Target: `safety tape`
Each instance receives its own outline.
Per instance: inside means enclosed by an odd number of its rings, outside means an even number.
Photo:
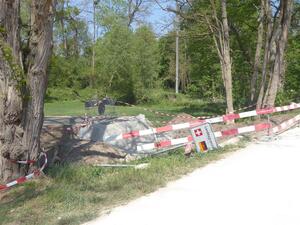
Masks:
[[[137,151],[140,152],[147,151],[155,149],[163,148],[176,145],[182,144],[186,144],[190,142],[193,142],[193,138],[191,134],[189,136],[182,138],[165,140],[158,142],[151,143],[140,145],[137,146]],[[271,127],[271,123],[262,123],[258,124],[244,127],[231,129],[222,131],[214,132],[214,134],[216,138],[220,137],[229,136],[246,133],[252,132],[256,132],[268,129]]]
[[[294,125],[299,121],[300,121],[300,114],[298,115],[293,118],[288,120],[273,128],[272,129],[273,133],[278,133],[283,131],[289,128]]]
[[[41,168],[35,170],[30,174],[19,178],[4,185],[0,185],[0,191],[8,189],[13,186],[24,183],[29,180],[40,175],[46,166],[48,161],[46,153],[42,152],[40,156],[41,158],[43,155],[44,159],[44,162]],[[25,161],[15,161],[18,162],[27,162]],[[32,161],[34,160],[29,160]],[[23,164],[25,163],[20,163]]]
[[[188,122],[183,123],[164,126],[156,128],[152,128],[148,129],[132,131],[130,132],[117,135],[113,135],[109,137],[108,137],[103,141],[111,141],[129,139],[131,138],[144,136],[154,134],[171,131],[186,129],[194,127],[200,125],[205,122],[211,123],[211,124],[224,122],[242,118],[253,117],[259,115],[271,114],[277,112],[281,112],[300,108],[300,103],[293,103],[293,104],[285,106],[271,108],[255,110],[240,113],[236,114],[229,114],[208,119],[203,120],[199,120]]]
[[[126,102],[120,101],[119,100],[115,102],[117,102],[128,106],[142,109],[142,110],[150,112],[160,116],[174,117],[178,118],[187,119],[191,119],[191,117],[197,119],[207,119],[215,117],[217,117],[217,115],[207,116],[201,116],[197,117],[191,116],[182,116],[174,114],[165,113],[158,111],[147,108],[134,105]],[[240,108],[234,111],[236,112],[247,109],[251,108],[257,105],[255,104],[253,104],[248,106]]]
[[[119,100],[115,102],[117,102],[128,106],[142,109],[142,110],[150,112],[155,114],[159,116],[163,116],[174,117],[184,119],[200,119],[198,120],[208,119],[220,116],[218,115],[207,116],[203,116],[195,117],[191,115],[185,116],[184,116],[173,114],[165,113],[147,108],[134,105],[126,102],[120,101]],[[103,119],[103,116],[95,116],[91,118],[91,119],[87,117],[87,115],[86,113],[84,121],[82,123],[72,127],[76,130],[74,130],[73,133],[78,133],[78,131],[81,127],[85,127],[91,125],[93,119]],[[247,109],[256,106],[256,104],[252,104],[254,105],[251,105],[235,110],[235,112]],[[155,124],[166,124],[169,122],[167,121],[158,120],[154,121],[151,121]]]
[[[20,164],[27,164],[27,165],[36,163],[36,160],[29,160],[21,161],[13,160],[9,160],[13,163]]]

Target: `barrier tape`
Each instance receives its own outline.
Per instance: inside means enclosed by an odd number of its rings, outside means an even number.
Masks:
[[[249,111],[236,114],[229,114],[208,119],[188,122],[177,124],[164,126],[156,128],[151,128],[149,129],[132,131],[128,133],[125,133],[117,135],[113,135],[105,139],[104,141],[111,141],[129,139],[131,138],[144,136],[154,134],[165,132],[178,130],[190,128],[200,125],[205,122],[211,123],[211,124],[229,121],[237,119],[244,118],[253,117],[259,115],[271,114],[277,112],[289,111],[290,110],[300,108],[300,103],[296,104],[297,103],[293,103],[293,104],[285,106],[272,108],[262,109]]]
[[[137,146],[137,151],[139,152],[162,148],[181,144],[186,144],[190,142],[193,142],[193,138],[191,134],[189,136],[182,138],[166,140],[161,141]],[[220,137],[229,136],[246,133],[252,132],[256,132],[264,130],[271,128],[271,124],[269,123],[262,123],[258,124],[244,127],[231,129],[222,131],[214,132],[215,138]]]
[[[215,117],[217,117],[217,115],[207,116],[201,116],[197,117],[191,116],[179,116],[175,114],[164,113],[159,111],[154,110],[147,108],[134,105],[126,102],[120,101],[115,101],[117,102],[128,106],[142,109],[142,110],[150,112],[160,116],[176,117],[177,118],[190,119],[192,117],[196,119],[207,119]],[[235,112],[238,111],[244,110],[256,106],[256,104],[253,104],[251,105],[237,109]]]
[[[289,128],[299,121],[300,121],[300,114],[298,115],[293,118],[288,120],[273,128],[272,129],[273,133],[278,133],[283,131]]]
[[[29,180],[40,175],[46,166],[48,161],[46,153],[42,152],[40,156],[41,158],[43,155],[44,159],[44,163],[41,167],[41,168],[35,170],[30,174],[19,178],[4,185],[0,185],[0,191],[9,189],[9,188],[18,184],[20,184],[24,183]],[[24,162],[35,161],[34,160],[30,160],[26,161],[14,161],[18,163],[21,162],[21,164],[26,164],[22,162]]]
[[[222,131],[214,132],[214,134],[216,138],[220,137],[229,136],[245,133],[255,132],[262,131],[268,129],[269,129],[273,126],[269,123],[262,123],[258,124],[244,127],[231,129]],[[137,146],[137,151],[144,151],[162,148],[181,144],[188,144],[194,141],[192,136],[190,134],[190,136],[182,138],[166,140],[158,142]],[[286,121],[277,126],[272,128],[273,133],[278,133],[283,131],[289,128],[294,125],[298,122],[300,122],[300,114],[293,118]]]
[[[21,161],[13,160],[9,160],[13,163],[20,164],[27,164],[27,165],[36,163],[36,160],[29,160]]]
[[[164,116],[173,117],[184,119],[200,119],[200,120],[204,119],[208,119],[213,118],[219,116],[217,115],[207,116],[203,116],[195,117],[191,115],[187,116],[182,116],[174,114],[165,113],[154,110],[147,108],[134,105],[126,102],[120,101],[119,100],[115,102],[117,102],[128,106],[142,109],[142,110],[150,112],[160,116]],[[85,127],[91,124],[91,120],[87,117],[87,114],[85,114],[85,118],[83,122],[79,125],[77,125],[76,130],[80,129],[80,127]],[[234,111],[239,111],[244,110],[257,105],[255,104],[253,104],[236,110]],[[167,121],[163,121],[157,120],[152,122],[159,124],[165,124],[169,122]],[[95,116],[91,118],[94,119],[103,118],[103,116]],[[76,133],[76,132],[77,131],[73,132]],[[75,127],[74,125],[73,127]]]

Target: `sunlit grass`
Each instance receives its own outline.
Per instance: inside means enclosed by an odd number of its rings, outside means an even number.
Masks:
[[[101,168],[78,164],[66,165],[54,167],[46,171],[46,177],[38,180],[29,182],[24,185],[14,188],[7,192],[1,201],[0,214],[0,224],[80,224],[97,216],[103,211],[138,197],[144,195],[164,186],[170,181],[178,178],[190,172],[196,168],[207,165],[208,163],[222,158],[225,154],[241,147],[241,145],[220,150],[213,151],[203,155],[196,155],[190,158],[186,158],[181,149],[159,157],[147,158],[138,161],[135,163],[151,163],[148,168],[141,170],[137,170],[133,168],[121,168],[117,169]]]
[[[167,121],[171,119],[176,115],[182,113],[187,113],[193,116],[213,115],[220,114],[224,114],[223,104],[211,104],[200,101],[193,101],[191,102],[183,102],[176,104],[168,104],[146,105],[139,105],[134,107],[117,105],[118,106],[106,106],[105,115],[112,116],[135,116],[141,114],[145,114],[146,118],[155,123],[158,123],[162,121]],[[86,114],[92,116],[97,115],[97,108],[93,108],[89,110],[85,110],[83,102],[79,101],[68,101],[64,102],[54,102],[45,104],[45,116],[81,116]],[[165,113],[171,115],[159,115],[149,110]]]

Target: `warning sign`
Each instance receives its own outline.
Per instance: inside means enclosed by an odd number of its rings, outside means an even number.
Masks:
[[[198,152],[205,152],[218,148],[218,147],[212,128],[210,124],[208,123],[203,123],[205,124],[201,124],[201,125],[191,129],[191,131],[196,147]]]

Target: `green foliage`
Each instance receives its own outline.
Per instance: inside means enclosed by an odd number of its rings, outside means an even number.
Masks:
[[[97,87],[101,88],[107,95],[130,102],[142,102],[144,98],[146,98],[148,90],[159,85],[157,81],[158,68],[158,53],[157,42],[153,33],[148,27],[142,27],[133,32],[121,24],[115,24],[104,36],[101,40],[98,40],[96,47],[96,61]]]
[[[86,66],[89,62],[87,58],[83,57],[74,57],[66,58],[63,56],[57,55],[53,55],[51,59],[49,79],[49,87],[58,88],[71,88],[75,90],[82,89],[86,88],[89,84],[89,76],[88,69]]]
[[[134,91],[135,99],[139,102],[143,102],[147,97],[149,91],[160,86],[160,82],[158,79],[159,64],[158,63],[159,58],[158,57],[158,44],[153,32],[149,27],[144,26],[137,29],[134,36],[133,51],[133,73]]]
[[[105,97],[105,96],[104,92],[100,92],[99,89],[94,89],[90,88],[80,89],[76,90],[76,89],[64,87],[62,88],[57,88],[59,87],[51,88],[51,87],[47,89],[46,96],[46,102],[51,102],[70,101],[76,100],[78,101],[82,101],[82,102],[92,98],[95,99],[99,99]]]
[[[108,96],[131,103],[144,103],[148,104],[168,102],[173,98],[177,100],[181,97],[170,97],[168,93],[173,93],[175,82],[175,39],[176,35],[173,29],[157,39],[152,28],[141,23],[135,25],[133,30],[128,24],[128,3],[124,0],[108,0],[100,1],[96,6],[96,22],[101,33],[93,47],[87,23],[82,19],[79,8],[73,5],[67,0],[59,0],[58,4],[55,27],[55,46],[50,68],[48,100],[73,100],[78,98],[78,93],[85,89],[88,94],[82,95],[84,99],[91,96]],[[181,20],[179,43],[179,66],[180,92],[196,99],[201,99],[216,102],[223,102],[225,98],[225,92],[221,72],[220,62],[214,41],[209,28],[204,18],[211,18],[211,1],[195,1],[192,8],[187,6],[183,8],[186,18]],[[242,1],[234,0],[227,0],[227,8],[230,30],[230,42],[232,62],[233,92],[235,107],[248,104],[250,95],[250,85],[256,47],[259,10],[261,2],[257,0]],[[298,75],[300,71],[298,67],[300,42],[299,35],[299,14],[294,13],[287,55],[287,67],[284,86],[278,96],[277,103],[299,99],[300,80]],[[92,75],[92,50],[95,46],[96,63],[95,67],[95,79]],[[215,1],[218,14],[220,10],[219,1]],[[295,3],[295,12],[299,11],[299,3]],[[261,73],[260,71],[257,83],[261,82]],[[91,92],[89,87],[92,83],[94,88]],[[24,15],[24,20],[29,19]]]
[[[300,80],[299,76],[300,72],[300,67],[299,63],[300,59],[300,33],[297,34],[292,36],[289,41],[287,53],[287,68],[285,78],[284,89],[283,91],[285,96],[285,100],[290,101],[300,101]]]
[[[118,24],[122,26],[126,27],[128,22],[127,11],[128,13],[127,5],[127,1],[123,0],[101,0],[101,3],[97,5],[98,14],[97,15],[97,19],[99,24],[107,31],[112,30],[115,25]]]
[[[132,32],[125,26],[115,24],[109,32],[107,32],[103,38],[97,42],[96,49],[96,65],[97,83],[97,87],[104,89],[106,93],[116,98],[125,100],[134,99],[133,88],[132,66],[133,62],[132,47]]]

